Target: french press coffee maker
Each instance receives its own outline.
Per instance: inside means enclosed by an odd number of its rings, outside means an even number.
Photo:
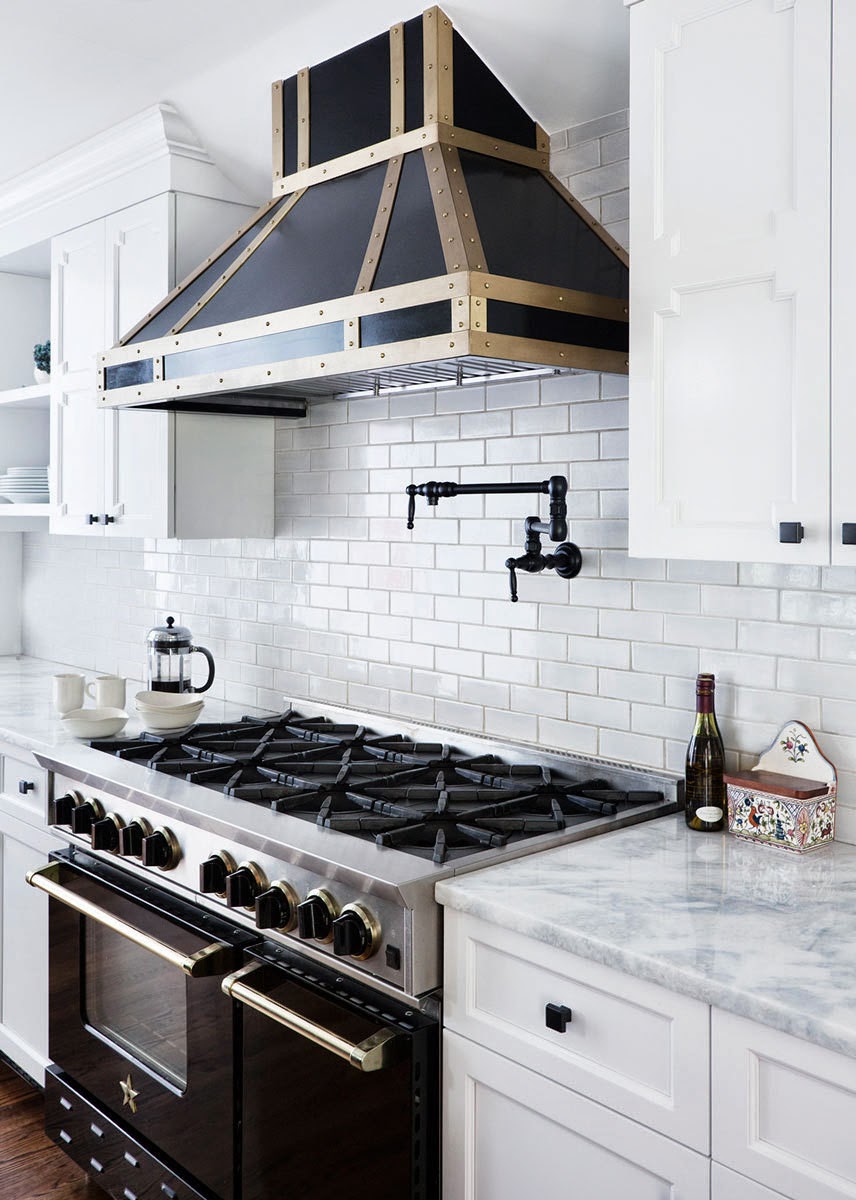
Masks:
[[[212,655],[206,648],[193,645],[191,631],[186,627],[176,625],[173,617],[169,615],[165,625],[152,628],[147,635],[147,670],[148,688],[153,691],[180,693],[199,693],[209,689],[214,679],[215,669]],[[196,687],[191,684],[191,655],[195,653],[201,653],[208,663],[208,677],[202,686]]]

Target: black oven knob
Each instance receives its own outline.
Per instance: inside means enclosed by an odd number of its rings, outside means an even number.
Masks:
[[[226,875],[225,886],[226,902],[229,908],[245,908],[251,911],[255,910],[255,901],[258,894],[266,890],[268,886],[268,881],[258,866],[250,861],[239,864],[239,868]]]
[[[271,888],[257,895],[255,901],[255,923],[259,929],[277,929],[287,932],[293,929],[297,923],[298,895],[290,885],[282,881],[277,881],[272,884]]]
[[[94,822],[101,819],[104,813],[103,807],[96,799],[85,800],[74,808],[71,814],[71,827],[74,834],[86,836],[90,834]]]
[[[338,914],[338,906],[330,894],[322,889],[315,889],[309,893],[306,899],[297,906],[298,934],[301,939],[328,942],[333,939],[333,923]]]
[[[142,842],[142,861],[145,866],[156,867],[164,871],[174,869],[181,857],[181,852],[177,840],[171,830],[163,827],[143,837]]]
[[[60,825],[71,826],[72,820],[72,814],[76,806],[82,801],[82,797],[76,792],[70,792],[54,800],[53,811],[54,811],[53,824]]]
[[[119,830],[118,853],[124,857],[142,858],[143,846],[143,839],[153,832],[148,821],[143,818],[136,818]]]
[[[213,854],[206,860],[200,864],[199,873],[199,889],[202,893],[226,896],[226,879],[229,874],[236,871],[237,865],[232,856],[227,851],[221,851]]]
[[[369,958],[379,948],[381,937],[381,930],[373,915],[360,904],[348,904],[343,908],[341,914],[332,922],[334,954],[341,957],[350,957],[361,960]]]
[[[91,829],[91,842],[93,849],[114,852],[118,852],[120,833],[124,824],[121,818],[116,814],[111,813],[104,818],[93,823]]]

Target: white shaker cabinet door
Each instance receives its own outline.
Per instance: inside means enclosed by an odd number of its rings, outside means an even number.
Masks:
[[[624,1200],[709,1200],[709,1159],[498,1055],[452,1032],[444,1031],[443,1197],[449,1200]]]
[[[50,532],[56,534],[103,535],[103,487],[104,421],[92,389],[69,391],[51,383],[51,482],[52,502],[49,524]]]
[[[54,238],[52,242],[52,312],[51,329],[52,351],[52,383],[68,390],[94,387],[97,354],[103,349],[105,325],[105,253],[103,220],[97,220]]]
[[[856,355],[852,344],[856,327],[856,237],[854,233],[854,215],[856,211],[856,141],[853,134],[853,122],[856,111],[856,4],[840,3],[833,7],[832,157],[833,161],[832,233],[834,250],[832,265],[833,310],[832,315],[832,460],[833,468],[831,544],[833,563],[845,565],[856,565],[856,382]]]
[[[830,0],[648,0],[631,8],[631,227],[630,550],[633,555],[817,563],[829,562],[829,378]],[[805,532],[801,543],[780,541],[780,523],[801,523]]]
[[[108,537],[163,537],[171,535],[174,483],[172,420],[168,413],[104,409],[104,461],[106,533]],[[170,291],[174,281],[174,194],[166,193],[108,216],[105,222],[107,269],[106,290],[109,328],[105,332],[105,347],[118,341]]]

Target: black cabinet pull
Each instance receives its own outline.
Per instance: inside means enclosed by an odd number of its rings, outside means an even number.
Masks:
[[[18,781],[18,787],[19,793],[25,795],[30,791],[34,791],[36,786],[35,782],[22,779]]]
[[[779,525],[779,543],[801,543],[805,535],[805,531],[803,525],[799,522],[781,522]]]
[[[99,523],[99,519],[96,514],[88,513],[85,518],[86,524],[91,526],[91,525]]]
[[[545,1009],[545,1021],[547,1028],[562,1033],[566,1032],[566,1027],[572,1020],[572,1010],[566,1006],[548,1003]]]
[[[98,522],[106,526],[109,524],[114,523],[115,519],[112,515],[105,514],[98,518]]]
[[[843,545],[856,545],[856,523],[852,523],[844,522],[841,528],[841,539]]]

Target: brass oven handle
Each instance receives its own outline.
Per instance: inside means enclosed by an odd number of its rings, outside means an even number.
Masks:
[[[354,1043],[311,1021],[248,985],[244,980],[264,964],[252,963],[225,977],[221,984],[222,991],[228,995],[346,1061],[360,1071],[371,1072],[384,1069],[399,1061],[403,1047],[403,1038],[386,1028],[359,1043]]]
[[[215,942],[192,954],[186,954],[149,935],[78,895],[57,881],[63,864],[52,862],[43,867],[29,871],[26,876],[27,883],[88,918],[95,921],[181,970],[192,978],[208,977],[221,974],[233,967],[237,951],[226,943]]]

